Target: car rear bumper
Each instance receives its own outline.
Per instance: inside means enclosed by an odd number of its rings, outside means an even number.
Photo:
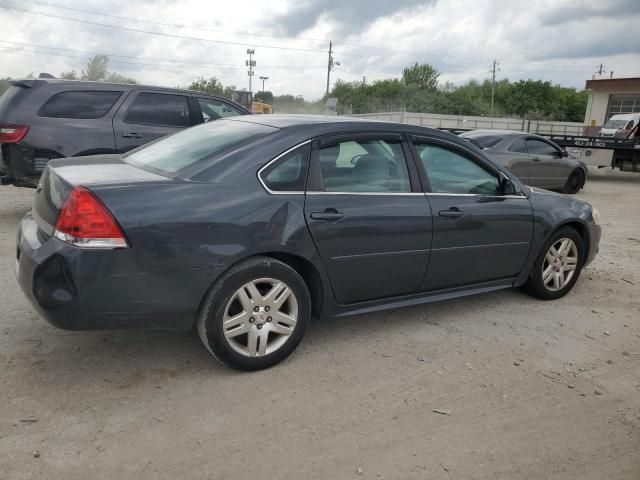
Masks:
[[[210,271],[170,272],[140,272],[132,249],[96,250],[85,250],[74,247],[54,237],[44,238],[31,214],[27,214],[21,222],[17,240],[15,271],[21,289],[37,310],[48,322],[57,327],[70,330],[85,330],[131,328],[188,329],[192,327],[201,300],[209,285]]]

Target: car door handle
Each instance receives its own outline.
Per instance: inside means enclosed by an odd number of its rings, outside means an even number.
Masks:
[[[464,215],[464,213],[456,207],[452,207],[447,210],[443,210],[439,211],[439,216],[446,217],[460,217]]]
[[[540,160],[540,158],[538,157],[534,157],[533,156],[532,161],[537,162],[541,161]]]
[[[142,137],[141,135],[135,132],[130,132],[128,133],[123,133],[122,136],[124,138],[130,138],[137,139]]]
[[[334,221],[340,220],[340,219],[344,218],[344,214],[341,213],[334,209],[327,209],[321,212],[312,212],[310,215],[311,218],[315,220]]]

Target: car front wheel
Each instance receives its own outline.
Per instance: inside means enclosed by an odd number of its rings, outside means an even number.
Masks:
[[[234,267],[218,281],[208,294],[197,320],[197,327],[200,338],[209,351],[221,362],[231,367],[243,370],[258,370],[273,366],[292,353],[303,337],[310,319],[311,302],[307,287],[301,276],[293,269],[284,263],[268,257],[256,257]]]
[[[570,194],[575,194],[579,192],[584,186],[586,180],[584,171],[578,168],[572,171],[569,175],[565,184],[563,188],[563,193]]]
[[[541,299],[548,300],[559,298],[567,294],[574,286],[580,274],[586,256],[585,243],[576,230],[570,227],[562,227],[552,235],[543,248],[533,267],[532,273],[523,287],[525,291]]]

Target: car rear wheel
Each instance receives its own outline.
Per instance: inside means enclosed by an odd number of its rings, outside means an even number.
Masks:
[[[207,296],[198,318],[197,327],[202,342],[217,359],[228,366],[243,370],[257,370],[271,367],[286,358],[298,345],[305,333],[311,315],[311,300],[306,284],[300,275],[293,269],[280,261],[267,257],[256,257],[234,267],[217,282]]]
[[[585,175],[582,169],[574,169],[570,174],[563,188],[563,193],[570,194],[575,194],[579,192],[584,186],[585,182]]]
[[[570,227],[563,227],[553,234],[546,243],[534,265],[531,275],[523,287],[525,291],[541,299],[548,300],[559,298],[565,295],[572,289],[580,275],[586,252],[583,239],[576,230]]]

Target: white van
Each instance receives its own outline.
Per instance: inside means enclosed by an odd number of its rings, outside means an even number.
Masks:
[[[601,130],[599,136],[606,137],[626,137],[629,132],[640,122],[640,111],[639,113],[621,114],[612,115]]]

